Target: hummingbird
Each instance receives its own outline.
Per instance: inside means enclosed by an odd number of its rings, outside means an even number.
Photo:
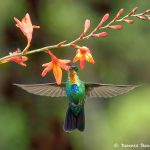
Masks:
[[[94,83],[88,83],[81,80],[80,79],[78,75],[78,68],[75,66],[73,64],[68,72],[67,82],[62,82],[60,86],[55,83],[35,84],[13,84],[15,85],[30,93],[37,95],[43,96],[56,97],[67,97],[68,107],[66,114],[66,116],[64,122],[64,131],[69,132],[74,131],[76,128],[80,131],[84,131],[85,127],[85,119],[84,106],[86,98],[91,98],[95,97],[104,98],[108,98],[129,92],[129,91],[134,89],[138,86],[136,85],[114,85],[110,84]]]

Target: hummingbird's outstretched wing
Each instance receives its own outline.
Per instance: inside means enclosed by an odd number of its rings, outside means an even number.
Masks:
[[[135,89],[135,88],[139,86],[135,85],[115,85],[107,84],[91,83],[85,83],[86,91],[86,96],[89,97],[102,97],[106,98],[115,96],[120,95],[124,93],[126,93],[130,91],[131,90]]]
[[[56,83],[48,83],[44,84],[13,84],[15,85],[30,93],[37,95],[45,96],[54,97],[64,97],[66,96],[66,92],[65,89],[66,83],[62,83],[61,85],[57,85]]]

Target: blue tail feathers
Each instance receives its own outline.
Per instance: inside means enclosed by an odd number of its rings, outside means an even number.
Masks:
[[[76,115],[73,113],[71,107],[69,106],[67,111],[66,116],[64,123],[64,130],[68,132],[70,132],[76,129],[78,129],[80,131],[84,131],[85,125],[85,118],[84,111],[84,107],[82,108],[80,112]]]

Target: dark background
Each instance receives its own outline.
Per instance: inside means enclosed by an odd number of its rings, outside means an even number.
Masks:
[[[113,31],[109,30],[109,37],[102,39],[90,39],[79,44],[85,45],[94,51],[93,56],[95,60],[95,65],[87,64],[85,69],[79,73],[82,80],[92,82],[99,82],[117,84],[141,84],[142,86],[130,93],[110,99],[93,99],[86,101],[85,111],[86,113],[86,127],[85,132],[81,133],[77,131],[70,133],[65,133],[62,128],[64,118],[67,107],[66,98],[50,98],[31,95],[12,85],[14,83],[38,83],[53,82],[54,80],[52,73],[48,74],[46,78],[41,77],[42,68],[41,65],[50,60],[49,56],[43,53],[30,55],[27,68],[22,67],[14,63],[9,63],[0,65],[0,150],[84,150],[113,150],[115,143],[134,144],[141,143],[150,144],[150,108],[150,88],[149,84],[150,80],[150,51],[149,47],[150,37],[150,30],[148,21],[137,20],[135,24],[131,25],[124,24],[122,31]],[[0,57],[5,56],[11,51],[15,51],[18,47],[22,49],[26,46],[26,40],[22,33],[15,27],[14,16],[20,19],[28,12],[30,14],[33,24],[42,26],[41,28],[34,31],[31,49],[33,49],[54,44],[64,40],[72,40],[79,36],[83,29],[83,25],[86,18],[91,19],[91,28],[94,28],[99,22],[102,16],[108,11],[112,18],[121,7],[125,9],[125,14],[129,13],[134,7],[139,6],[139,12],[149,9],[149,0],[142,0],[123,1],[114,0],[23,0],[5,0],[0,2]],[[55,49],[51,51],[60,58],[72,59],[75,54],[74,48],[66,48],[64,49]],[[64,82],[66,79],[66,71],[63,75]]]

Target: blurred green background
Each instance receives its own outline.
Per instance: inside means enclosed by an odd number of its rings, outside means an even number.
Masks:
[[[77,131],[70,133],[66,133],[62,130],[63,120],[65,116],[67,105],[65,98],[50,98],[31,95],[12,85],[14,83],[38,83],[53,82],[54,78],[51,72],[45,79],[40,76],[42,69],[41,65],[49,60],[49,56],[43,53],[36,54],[29,57],[28,65],[27,69],[14,63],[9,63],[0,65],[0,150],[91,150],[111,150],[116,149],[121,150],[121,143],[128,144],[139,144],[141,143],[150,144],[150,85],[150,51],[149,47],[150,37],[150,25],[148,21],[137,20],[135,24],[131,25],[124,24],[122,31],[109,31],[110,35],[106,38],[100,39],[91,39],[78,44],[85,45],[94,51],[93,53],[96,63],[95,65],[87,64],[85,69],[79,73],[81,78],[85,81],[118,84],[141,84],[142,86],[135,90],[127,94],[109,99],[95,99],[87,100],[85,109],[86,115],[86,127],[85,132],[81,133]],[[80,35],[83,29],[83,25],[86,18],[91,19],[91,27],[94,28],[99,22],[102,16],[108,11],[112,18],[120,8],[124,8],[126,14],[138,5],[140,12],[149,9],[149,0],[122,1],[114,0],[23,0],[6,0],[0,2],[0,57],[7,55],[9,51],[13,51],[18,47],[22,49],[25,48],[26,40],[22,33],[15,27],[14,16],[20,19],[28,12],[32,18],[32,22],[36,25],[40,25],[41,29],[34,31],[31,49],[39,48],[48,45],[54,44],[63,40],[70,40],[74,39]],[[72,59],[76,52],[71,48],[52,50],[60,58]],[[63,80],[66,81],[66,71],[63,75]],[[117,148],[114,147],[114,144],[119,144]]]

